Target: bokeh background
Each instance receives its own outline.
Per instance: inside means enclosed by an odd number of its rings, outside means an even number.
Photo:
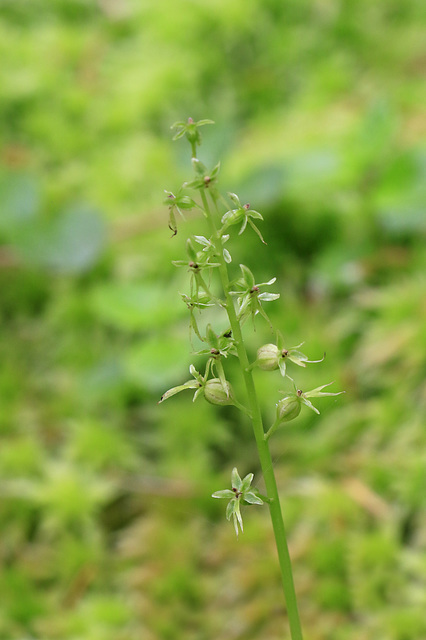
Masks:
[[[426,386],[426,118],[426,13],[424,0],[156,0],[0,0],[0,398],[0,639],[5,640],[276,640],[289,637],[267,508],[245,509],[245,531],[238,541],[224,515],[224,502],[211,499],[211,492],[227,487],[233,465],[263,485],[249,423],[233,408],[218,409],[183,394],[157,406],[162,391],[188,379],[188,364],[204,365],[190,354],[187,311],[178,292],[188,291],[187,274],[170,263],[183,257],[188,233],[206,234],[203,220],[191,214],[172,239],[162,189],[174,191],[192,174],[187,143],[171,141],[170,125],[176,120],[210,118],[217,124],[204,128],[200,157],[210,166],[221,160],[221,185],[264,214],[265,249],[251,231],[232,243],[234,275],[241,261],[251,267],[260,282],[277,275],[281,301],[269,304],[268,312],[291,346],[305,340],[305,350],[313,360],[328,352],[324,363],[292,374],[305,389],[333,381],[346,395],[319,401],[320,417],[306,411],[273,438],[273,455],[287,526],[306,640],[421,640],[426,638]],[[271,420],[283,381],[277,373],[255,374],[265,418]],[[271,335],[261,321],[255,334],[246,333],[251,356]],[[237,393],[244,394],[238,372],[230,362],[230,371]]]

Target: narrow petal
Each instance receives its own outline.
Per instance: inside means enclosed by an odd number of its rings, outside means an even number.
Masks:
[[[202,126],[208,124],[214,124],[214,121],[209,119],[203,119],[195,123],[197,127]]]
[[[233,521],[236,534],[236,535],[238,539],[239,534],[237,518],[235,513],[233,513]]]
[[[210,244],[211,244],[209,240],[203,236],[194,235],[194,240],[195,238],[196,242],[205,246],[210,246]]]
[[[230,253],[229,252],[225,247],[223,250],[223,255],[226,263],[228,263],[228,264],[232,262],[232,258]]]
[[[285,359],[280,359],[279,362],[279,366],[280,372],[283,377],[285,377],[286,373],[286,363]]]
[[[231,516],[234,515],[235,504],[236,502],[235,497],[227,504],[226,511],[226,516],[227,520],[230,520]]]
[[[231,479],[232,487],[237,489],[239,492],[241,489],[242,481],[239,475],[236,467],[234,467],[231,473]]]
[[[280,294],[276,294],[265,292],[263,293],[261,293],[258,297],[259,300],[266,301],[272,301],[278,299],[280,296]]]
[[[257,226],[253,223],[251,219],[249,217],[248,221],[250,225],[255,232],[258,236],[262,243],[266,245],[267,244],[263,238],[263,237],[260,231]]]
[[[242,517],[240,512],[239,503],[237,503],[234,511],[239,524],[242,532],[243,532],[243,522]]]
[[[316,413],[319,414],[320,414],[319,410],[308,400],[302,396],[301,401],[304,404]]]
[[[196,391],[194,394],[193,398],[193,402],[195,402],[199,396],[199,395],[203,393],[203,388],[201,385]]]
[[[250,218],[263,220],[263,216],[258,211],[249,209],[247,212],[247,216],[248,214]]]
[[[181,385],[170,389],[163,394],[160,399],[159,403],[160,403],[182,391],[188,389],[193,389],[199,387],[199,383],[195,380],[191,380]]]
[[[243,499],[250,504],[254,504],[261,505],[263,504],[263,500],[253,492],[249,491],[245,493],[244,492]]]
[[[239,232],[238,231],[238,235],[240,235],[245,231],[247,224],[247,217],[245,216],[243,220],[243,223]]]
[[[254,475],[253,473],[250,473],[246,475],[242,481],[240,491],[243,493],[245,493],[249,488],[253,479]]]
[[[318,393],[321,393],[322,389],[331,385],[334,382],[332,382],[324,385],[322,385],[310,391],[304,393],[305,396],[310,397],[316,397]]]
[[[226,490],[222,490],[214,492],[212,495],[213,498],[221,498],[232,499],[235,497],[235,493],[231,490],[227,489]]]

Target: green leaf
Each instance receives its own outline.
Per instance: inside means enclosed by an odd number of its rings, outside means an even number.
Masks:
[[[124,331],[130,332],[151,329],[154,323],[157,328],[170,325],[178,318],[185,316],[187,310],[182,306],[181,308],[171,305],[169,301],[170,297],[167,288],[161,287],[156,284],[146,284],[142,282],[121,283],[117,282],[109,282],[96,287],[90,294],[90,304],[97,320],[111,327]]]
[[[32,224],[21,227],[19,234],[16,238],[16,247],[23,260],[31,264],[64,273],[80,273],[88,270],[96,263],[105,247],[106,237],[106,227],[100,215],[95,211],[85,205],[63,211],[51,219],[38,218]]]

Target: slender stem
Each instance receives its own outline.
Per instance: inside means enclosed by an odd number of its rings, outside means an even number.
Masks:
[[[237,317],[232,296],[230,294],[228,271],[223,255],[222,244],[205,192],[200,192],[212,235],[212,240],[215,246],[220,264],[219,271],[226,300],[226,308],[234,338],[245,384],[252,420],[252,424],[262,471],[269,500],[269,507],[277,548],[284,592],[292,640],[303,640],[292,572],[291,562],[289,552],[272,460],[267,440],[265,440],[263,423],[253,378],[249,365],[248,355],[244,343],[240,324]]]

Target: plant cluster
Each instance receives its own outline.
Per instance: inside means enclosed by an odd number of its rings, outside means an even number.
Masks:
[[[250,227],[257,235],[262,243],[266,244],[255,222],[263,220],[262,215],[248,204],[242,204],[237,194],[229,193],[227,198],[220,193],[217,186],[220,163],[210,170],[197,158],[197,146],[201,143],[200,126],[213,123],[209,119],[195,122],[190,117],[187,122],[179,122],[172,126],[178,129],[174,139],[186,136],[190,144],[195,178],[183,184],[176,195],[166,190],[165,202],[169,207],[169,228],[177,234],[176,212],[183,216],[182,209],[198,208],[208,223],[209,236],[197,235],[188,238],[186,245],[187,259],[174,261],[176,267],[186,267],[190,275],[189,295],[181,295],[190,310],[190,327],[204,346],[194,354],[208,356],[203,375],[191,363],[190,370],[192,379],[165,392],[161,397],[160,403],[186,389],[195,390],[193,401],[202,396],[211,404],[222,406],[232,405],[243,412],[251,419],[268,496],[262,496],[250,486],[254,475],[249,472],[242,481],[235,467],[231,475],[231,489],[216,491],[212,497],[228,499],[226,516],[229,521],[232,517],[237,537],[239,528],[244,529],[240,508],[241,504],[262,505],[266,500],[269,504],[279,556],[292,636],[294,640],[302,638],[284,526],[268,444],[270,436],[282,425],[296,418],[304,405],[319,414],[318,409],[311,403],[311,398],[343,394],[323,390],[330,382],[307,392],[299,389],[287,371],[288,362],[301,367],[322,360],[311,361],[299,349],[302,345],[291,347],[286,345],[280,332],[276,331],[276,342],[259,346],[256,359],[250,364],[243,338],[242,326],[250,318],[254,329],[256,316],[262,317],[274,332],[273,326],[264,308],[264,304],[277,300],[280,294],[263,289],[276,283],[276,277],[259,284],[248,266],[239,264],[240,273],[232,279],[228,270],[233,258],[225,246],[236,226],[240,235]],[[284,393],[277,403],[274,423],[265,431],[252,375],[253,368],[269,371],[279,370],[282,376],[288,379],[292,388]],[[199,327],[199,320],[195,312],[216,304],[226,312],[229,324],[225,331],[218,335],[209,322],[203,334]],[[227,378],[224,365],[227,356],[236,356],[239,361],[247,392],[246,402],[237,399],[231,383]],[[221,293],[217,293],[216,273],[221,285]],[[196,200],[198,191],[200,202]]]

